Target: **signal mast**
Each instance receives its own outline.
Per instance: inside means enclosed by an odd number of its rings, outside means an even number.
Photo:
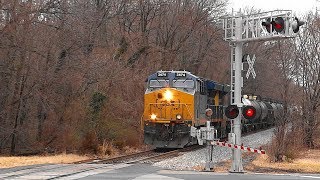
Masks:
[[[224,36],[224,40],[229,42],[231,45],[231,105],[226,108],[225,116],[234,121],[233,126],[233,131],[229,135],[232,139],[228,141],[234,142],[235,145],[241,145],[241,116],[239,112],[246,118],[254,118],[256,112],[253,106],[243,106],[241,99],[241,89],[243,85],[242,74],[242,58],[243,44],[253,41],[267,41],[286,38],[294,38],[299,29],[304,23],[304,22],[293,16],[291,10],[276,10],[256,14],[246,15],[242,15],[240,11],[237,16],[225,17],[223,20],[223,28],[225,32]],[[243,173],[242,158],[240,149],[235,149],[232,151],[233,155],[233,161],[229,172],[239,173]]]

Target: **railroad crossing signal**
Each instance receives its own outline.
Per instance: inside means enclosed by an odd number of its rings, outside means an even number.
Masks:
[[[253,119],[254,119],[256,115],[256,109],[252,106],[244,106],[242,112],[243,115],[245,119],[250,119],[248,120]]]
[[[244,15],[240,12],[236,15],[224,17],[222,23],[225,32],[224,35],[224,39],[230,43],[234,49],[234,55],[231,56],[232,64],[234,58],[234,65],[232,70],[231,68],[231,77],[235,79],[231,89],[234,89],[233,95],[234,103],[237,107],[242,107],[243,105],[241,101],[241,91],[242,77],[241,73],[242,67],[242,54],[243,44],[252,41],[265,41],[283,38],[294,38],[299,29],[304,23],[303,21],[299,21],[298,18],[292,16],[292,10],[276,10],[274,11],[263,12],[251,15]],[[242,159],[240,149],[233,149],[233,158],[230,172],[243,172]],[[234,119],[233,127],[232,128],[235,135],[234,142],[235,145],[241,145],[241,118],[238,114]],[[257,112],[250,108],[245,111],[245,115],[252,118]],[[251,60],[251,69],[253,66],[254,60]],[[237,112],[233,110],[228,113]],[[249,74],[252,73],[250,68]]]
[[[236,118],[239,114],[239,110],[237,106],[235,105],[230,105],[226,108],[225,113],[226,117],[230,119],[232,119]]]
[[[303,21],[299,21],[299,20],[296,16],[295,18],[291,25],[294,33],[297,33],[299,31],[299,27],[305,24],[305,22]]]
[[[253,106],[247,105],[242,108],[242,114],[245,119],[254,119],[256,115],[256,110]],[[236,119],[234,118],[238,117],[239,113],[239,108],[235,105],[230,105],[226,108],[225,113],[226,117],[230,119]]]
[[[274,28],[272,24],[271,18],[267,18],[265,22],[264,20],[262,23],[262,26],[264,26],[268,33],[269,33],[274,31]]]
[[[268,33],[272,33],[275,31],[278,33],[289,35],[289,30],[290,26],[292,30],[295,34],[296,33],[299,31],[299,27],[305,24],[305,22],[304,21],[300,21],[297,17],[292,18],[288,17],[283,17],[279,16],[275,18],[268,18],[264,21],[261,24]]]
[[[282,17],[278,17],[273,21],[273,25],[276,32],[281,32],[279,33],[283,32],[283,31],[285,27],[285,22],[283,18]]]
[[[251,60],[249,55],[247,55],[247,61],[249,66],[248,70],[246,74],[246,78],[248,79],[250,75],[250,72],[255,80],[256,75],[255,71],[253,67],[253,66],[255,62],[256,57],[254,54]]]
[[[285,33],[283,32],[285,28],[285,22],[283,18],[282,17],[278,17],[274,19],[269,18],[265,19],[267,20],[262,22],[262,26],[264,26],[268,33],[272,33],[275,29],[275,31],[281,33]]]
[[[274,40],[278,38],[293,38],[298,33],[300,28],[305,22],[300,20],[294,16],[291,10],[274,10],[276,11],[271,11],[248,15],[239,14],[234,16],[227,16],[223,18],[222,24],[225,31],[224,35],[224,39],[232,43],[237,43],[254,41],[269,40]],[[241,22],[239,21],[240,24],[236,26],[235,22],[237,18],[241,18]],[[238,27],[237,26],[241,26],[241,31],[238,36],[236,34]]]

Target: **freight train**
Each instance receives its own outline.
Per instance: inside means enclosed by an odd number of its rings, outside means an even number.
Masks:
[[[242,98],[242,103],[246,106],[252,106],[255,110],[255,114],[254,118],[250,119],[242,119],[242,132],[246,132],[258,129],[262,129],[267,127],[274,126],[277,119],[281,118],[283,111],[284,107],[283,107],[282,103],[269,99],[263,99],[259,98],[256,96],[244,96],[244,98]]]
[[[144,137],[144,143],[159,148],[182,148],[188,145],[197,144],[197,139],[190,135],[190,131],[191,127],[199,128],[206,125],[208,119],[217,130],[218,138],[226,137],[231,128],[230,127],[231,121],[224,116],[224,112],[228,101],[228,94],[230,91],[230,86],[197,76],[187,71],[159,71],[147,77],[146,84],[146,89],[144,97],[144,110],[141,123],[143,127]],[[254,109],[257,115],[252,119],[242,119],[242,131],[248,131],[255,129],[270,126],[275,122],[277,116],[280,112],[281,104],[268,102],[251,98],[242,100],[244,105],[251,105]],[[209,107],[213,112],[210,117],[206,116],[206,111]]]

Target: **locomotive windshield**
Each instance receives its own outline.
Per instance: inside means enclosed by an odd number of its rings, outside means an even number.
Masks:
[[[171,80],[167,79],[151,79],[148,84],[147,91],[150,92],[158,89],[165,88],[175,88],[181,90],[185,92],[192,93],[195,91],[195,84],[194,80],[188,79],[175,79]]]
[[[184,88],[193,89],[194,87],[194,81],[192,80],[173,80],[173,82],[172,86],[176,88]]]
[[[163,79],[159,79],[161,80],[150,80],[149,87],[152,88],[159,88],[168,87],[169,85],[169,80]]]
[[[193,80],[187,79],[173,79],[172,83],[172,87],[175,88],[176,88],[185,92],[192,93],[194,93],[195,89],[195,84]]]

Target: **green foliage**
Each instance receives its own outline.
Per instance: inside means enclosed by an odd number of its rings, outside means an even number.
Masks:
[[[90,111],[92,115],[93,119],[95,119],[97,117],[101,110],[106,99],[106,95],[105,97],[102,93],[98,92],[95,92],[92,97],[90,104]]]
[[[105,95],[99,92],[95,92],[91,97],[89,105],[88,119],[85,119],[86,122],[82,122],[80,126],[79,137],[80,135],[81,143],[80,148],[83,153],[97,153],[97,149],[100,142],[99,141],[99,132],[101,121],[103,121],[103,117],[102,119],[101,114],[102,111],[107,98]]]

